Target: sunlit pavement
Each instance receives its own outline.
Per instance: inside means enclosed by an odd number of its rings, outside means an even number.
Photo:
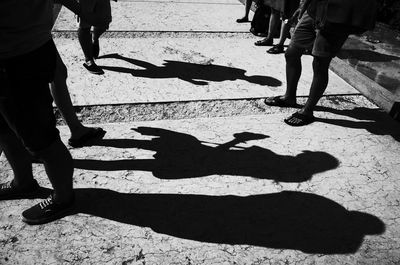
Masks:
[[[244,7],[237,0],[215,1],[165,1],[148,2],[132,1],[112,2],[114,22],[101,41],[101,58],[96,62],[105,68],[105,76],[93,76],[82,67],[82,54],[76,36],[73,16],[65,10],[61,11],[54,29],[57,46],[68,68],[70,89],[75,105],[109,109],[101,123],[91,124],[108,130],[105,138],[90,147],[70,149],[75,165],[74,183],[77,199],[75,211],[68,216],[46,225],[30,226],[22,223],[20,213],[39,200],[0,201],[0,264],[400,264],[399,189],[400,125],[332,72],[328,89],[315,113],[316,122],[301,128],[289,127],[282,120],[296,110],[268,107],[262,103],[262,97],[283,94],[285,87],[283,55],[268,55],[265,47],[255,47],[252,43],[257,39],[248,33],[249,24],[238,24],[234,21],[243,15]],[[303,78],[299,86],[299,103],[304,103],[311,77],[311,57],[304,57]],[[123,108],[130,108],[141,103],[149,118],[131,119]],[[12,172],[3,155],[0,159],[0,181],[12,179]],[[35,163],[34,174],[42,186],[50,187],[43,166]],[[238,101],[251,102],[251,107],[240,109],[228,109]],[[69,135],[68,127],[60,126],[62,140],[67,142]],[[159,105],[164,117],[152,113]],[[85,123],[93,123],[90,117],[83,115]]]

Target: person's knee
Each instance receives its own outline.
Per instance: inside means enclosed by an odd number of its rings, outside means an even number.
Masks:
[[[327,72],[328,70],[331,59],[332,58],[328,57],[314,56],[313,62],[312,63],[313,71],[316,72]]]
[[[56,159],[56,160],[60,158],[61,155],[63,162],[68,163],[72,162],[72,157],[68,150],[60,138],[56,138],[51,144],[39,150],[29,150],[32,155],[36,158],[42,161],[46,162],[50,162]]]
[[[68,71],[66,66],[63,62],[62,60],[57,60],[56,71],[55,77],[55,81],[60,80],[66,80],[68,77]]]
[[[290,62],[295,60],[299,60],[301,58],[303,51],[302,49],[293,46],[289,46],[285,52],[285,58],[287,62]]]

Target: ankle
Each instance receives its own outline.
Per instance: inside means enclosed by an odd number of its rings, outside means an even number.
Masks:
[[[73,191],[71,192],[66,194],[62,194],[54,192],[52,196],[53,201],[58,204],[68,204],[74,201],[75,199],[75,195]]]
[[[12,180],[11,183],[12,186],[18,189],[25,189],[30,187],[34,185],[35,183],[35,181],[32,176],[32,179],[29,180],[19,181],[15,179]]]
[[[296,97],[286,95],[282,95],[284,96],[280,96],[282,97],[280,98],[286,102],[291,103],[296,103]]]

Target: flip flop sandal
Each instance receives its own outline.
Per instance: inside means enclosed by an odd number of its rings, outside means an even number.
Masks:
[[[269,106],[286,107],[296,107],[299,106],[295,103],[288,103],[280,98],[282,97],[280,96],[276,96],[274,97],[269,97],[264,100],[264,103]]]
[[[267,53],[272,54],[277,54],[284,53],[284,49],[283,45],[276,45],[274,46],[268,50],[267,49]]]
[[[72,147],[76,148],[80,147],[87,146],[89,145],[91,141],[102,139],[106,133],[102,128],[91,128],[88,132],[79,138],[77,139],[71,139],[71,138],[68,140],[68,144]]]
[[[315,121],[315,117],[313,116],[305,115],[298,112],[296,112],[289,117],[285,119],[284,120],[285,123],[291,126],[297,126],[295,127],[307,125]],[[293,119],[297,119],[297,122],[294,122]]]
[[[256,41],[254,44],[254,45],[259,46],[272,46],[273,44],[273,39],[261,39],[263,40]]]
[[[250,22],[248,18],[240,18],[235,21],[238,23],[243,23]]]

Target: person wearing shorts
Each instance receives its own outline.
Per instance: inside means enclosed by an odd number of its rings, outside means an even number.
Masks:
[[[14,178],[10,181],[0,184],[0,200],[35,198],[45,195],[32,174],[32,157],[43,162],[45,170],[53,189],[49,197],[38,204],[28,209],[22,213],[23,221],[29,224],[43,224],[62,217],[70,212],[74,205],[74,194],[72,182],[73,170],[73,163],[71,155],[61,140],[57,128],[52,104],[53,99],[50,93],[49,83],[54,81],[56,74],[58,53],[52,38],[51,31],[53,24],[53,1],[33,0],[1,0],[0,6],[0,147],[3,151],[14,173]],[[78,15],[80,15],[95,25],[102,24],[102,20],[91,14],[83,12],[77,2],[73,0],[56,0]]]
[[[53,1],[33,0],[1,0],[0,5],[0,67],[0,146],[10,164],[14,174],[13,180],[0,184],[0,200],[23,198],[34,198],[38,196],[40,188],[32,173],[32,156],[43,162],[48,177],[54,190],[47,199],[28,209],[22,213],[23,220],[29,224],[39,224],[49,222],[61,217],[71,210],[74,204],[74,194],[72,186],[73,164],[72,157],[60,138],[52,106],[52,99],[49,88],[49,84],[54,78],[57,51],[51,36]]]
[[[280,96],[266,98],[264,102],[269,106],[290,107],[297,107],[296,98],[296,92],[302,69],[301,62],[301,57],[306,50],[310,50],[313,57],[312,70],[313,68],[313,76],[308,99],[305,104],[300,110],[284,120],[288,125],[295,126],[302,126],[314,122],[313,110],[326,89],[328,83],[329,67],[331,61],[339,51],[347,39],[350,34],[360,31],[373,28],[375,22],[373,21],[375,9],[370,7],[374,6],[375,0],[305,0],[302,4],[299,14],[301,18],[296,26],[295,30],[288,48],[285,53],[286,63],[286,72],[287,86],[285,94]]]
[[[85,59],[83,66],[91,73],[96,74],[104,74],[104,72],[95,62],[99,55],[100,48],[99,43],[99,39],[102,34],[108,29],[110,24],[112,20],[111,11],[110,0],[79,0],[82,10],[88,13],[93,13],[103,21],[103,24],[94,26],[81,19],[79,19],[78,37]],[[93,31],[91,32],[92,27]]]

